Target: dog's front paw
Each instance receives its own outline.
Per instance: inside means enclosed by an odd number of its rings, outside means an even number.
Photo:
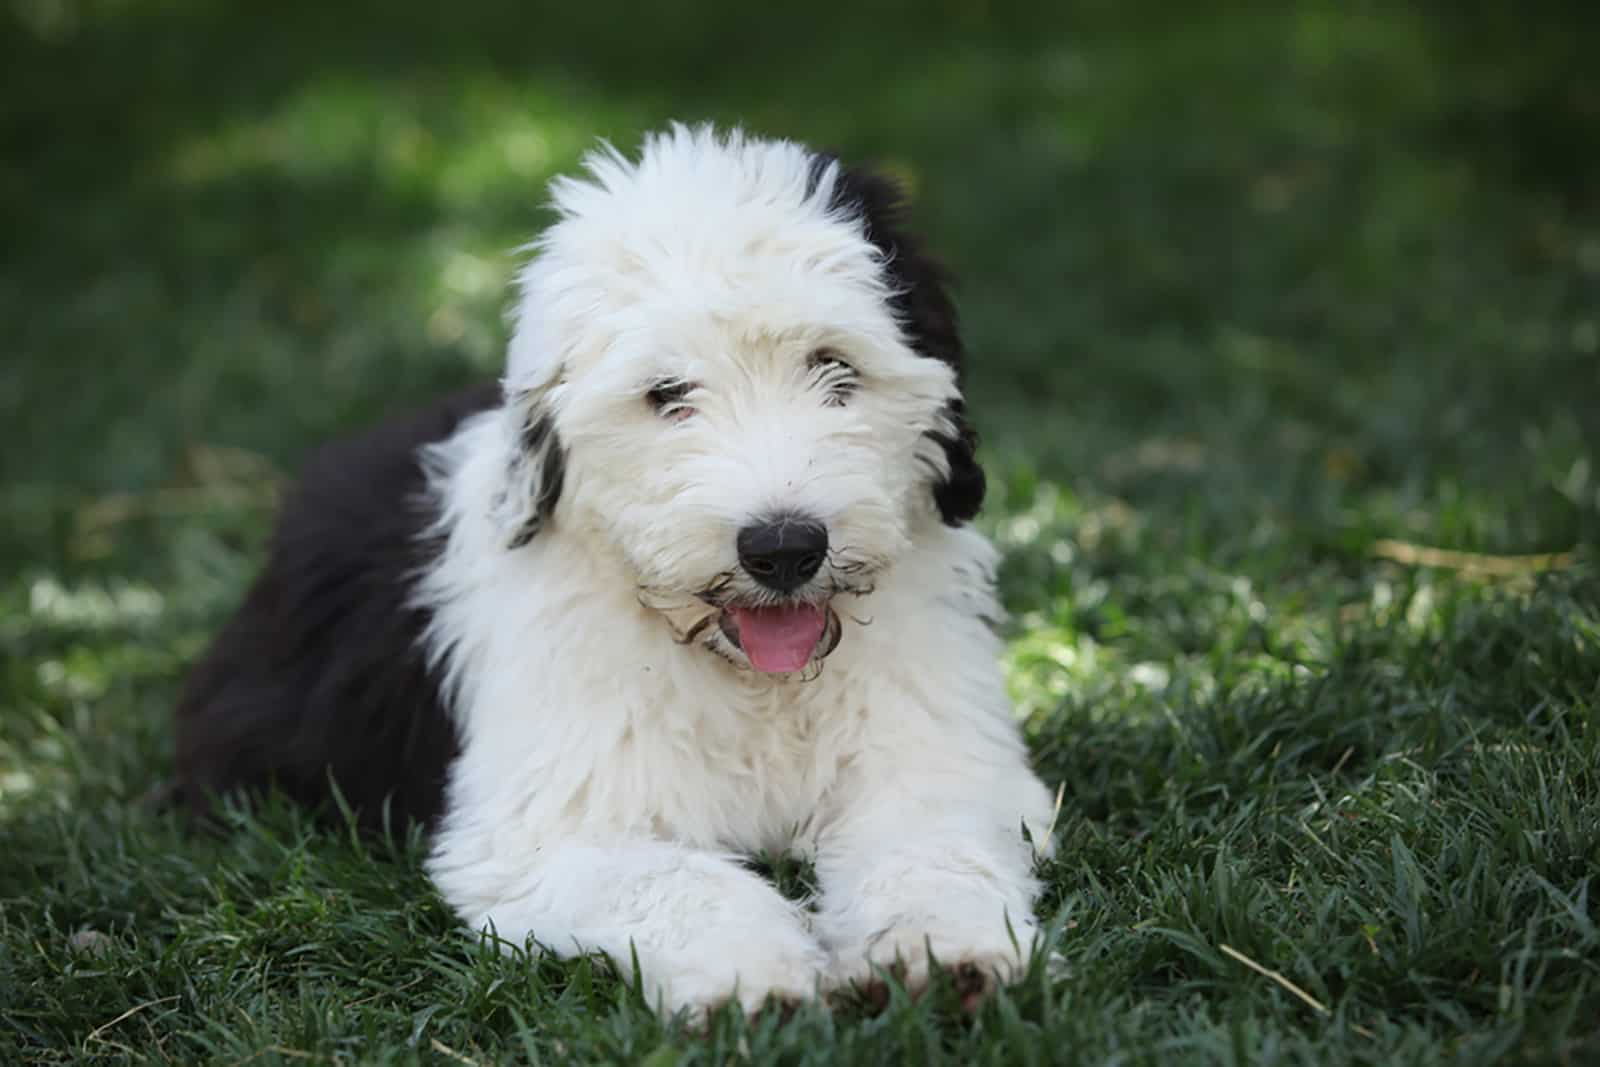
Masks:
[[[701,1024],[709,1014],[727,1003],[736,1003],[749,1015],[770,1008],[787,1013],[816,996],[827,980],[830,960],[810,938],[793,937],[777,942],[707,946],[700,952],[657,962],[645,972],[647,994],[665,1014],[685,1013],[691,1023]]]
[[[959,931],[929,923],[901,923],[883,930],[854,952],[840,950],[830,981],[830,989],[855,993],[870,1010],[881,1010],[887,1003],[888,989],[883,976],[893,976],[916,998],[928,989],[934,962],[948,975],[963,1011],[974,1012],[994,989],[1021,976],[1028,966],[1035,929],[1031,921],[990,932],[974,930]]]

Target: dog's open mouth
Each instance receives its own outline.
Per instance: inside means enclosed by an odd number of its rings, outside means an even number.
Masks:
[[[790,603],[772,606],[725,605],[719,621],[721,630],[732,643],[741,648],[755,669],[765,673],[788,673],[804,670],[814,657],[825,656],[838,640],[837,620],[826,605],[803,603]]]

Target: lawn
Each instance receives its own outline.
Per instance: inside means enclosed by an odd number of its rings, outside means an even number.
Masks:
[[[1014,6],[963,0],[881,5],[604,5],[18,0],[0,12],[0,323],[0,1063],[442,1063],[1371,1063],[1600,1063],[1600,78],[1589,54],[1600,20],[1589,6],[1470,17],[1448,4],[1280,6],[1226,16],[1160,3]],[[943,988],[923,1000],[754,1021],[720,1015],[704,1035],[652,1017],[625,983],[595,965],[503,956],[460,931],[420,871],[420,839],[364,840],[274,804],[214,836],[193,835],[142,799],[171,767],[170,710],[184,670],[258,565],[276,490],[313,443],[497,370],[513,251],[544,222],[541,186],[601,134],[625,145],[672,116],[744,122],[876,161],[909,183],[918,219],[955,270],[974,363],[970,390],[994,490],[981,524],[1005,547],[1009,677],[1040,773],[1065,793],[1041,905],[1059,957],[966,1020]]]

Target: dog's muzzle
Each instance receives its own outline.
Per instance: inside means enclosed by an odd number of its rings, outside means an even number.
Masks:
[[[804,669],[812,660],[828,631],[831,613],[825,604],[796,599],[770,603],[727,603],[719,621],[724,635],[741,648],[754,668],[765,673],[789,673]],[[764,591],[786,597],[805,587],[821,569],[827,557],[829,538],[827,527],[810,516],[784,512],[752,522],[739,530],[735,546],[741,569]]]

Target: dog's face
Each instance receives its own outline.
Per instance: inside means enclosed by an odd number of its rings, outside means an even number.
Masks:
[[[510,474],[502,508],[512,550],[519,550],[548,519],[622,562],[643,605],[660,612],[683,637],[768,674],[803,671],[829,652],[841,635],[834,597],[870,593],[875,577],[939,522],[960,523],[976,512],[983,490],[956,383],[960,354],[951,308],[936,271],[897,228],[893,188],[791,144],[678,129],[650,140],[636,165],[610,153],[590,158],[589,180],[557,182],[554,197],[562,218],[546,233],[528,270],[506,378]]]

